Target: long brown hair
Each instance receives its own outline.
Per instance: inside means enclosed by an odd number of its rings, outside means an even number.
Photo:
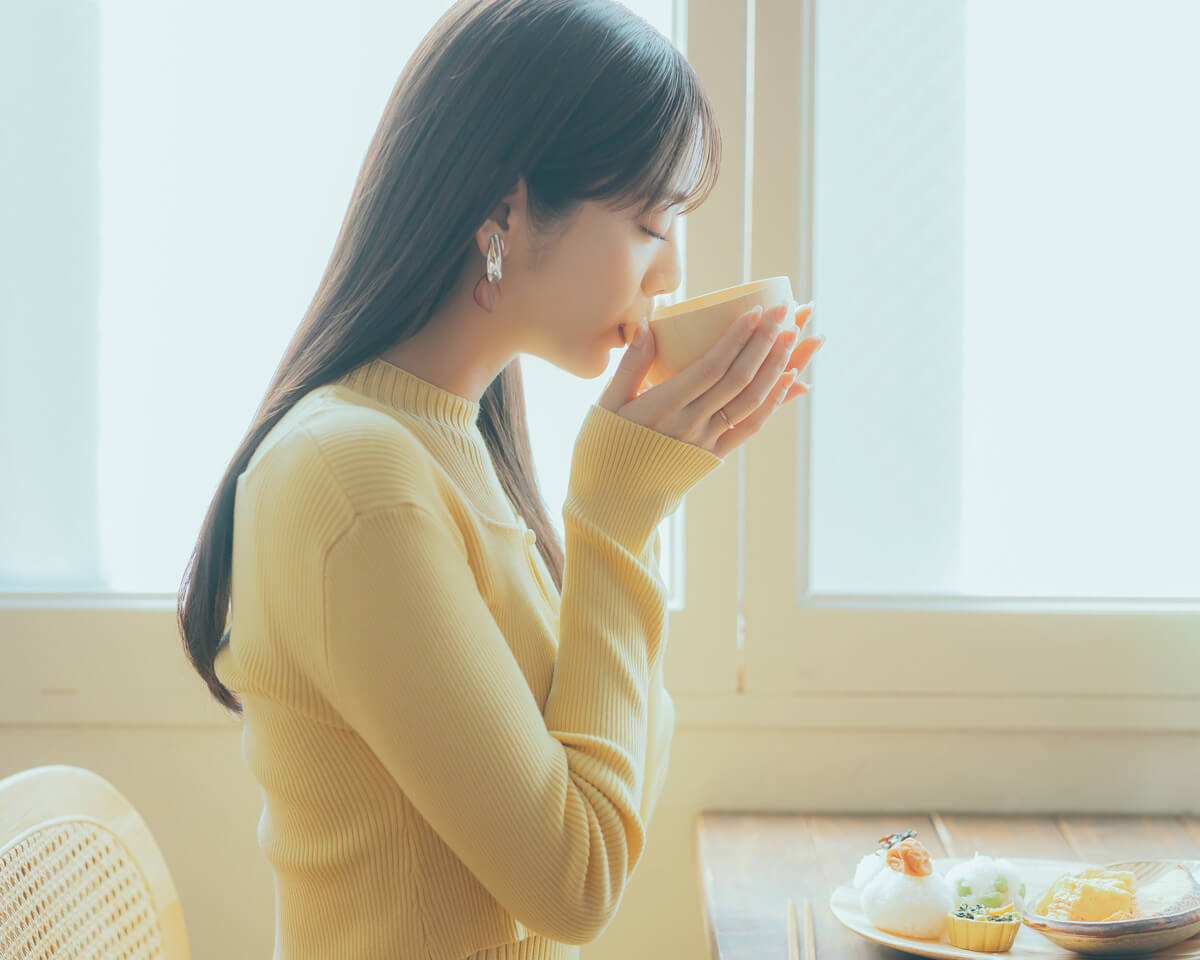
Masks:
[[[188,657],[217,700],[239,715],[242,705],[214,674],[214,658],[228,637],[235,483],[264,437],[297,401],[420,331],[466,269],[486,270],[473,233],[522,175],[526,180],[529,218],[537,230],[563,224],[586,199],[644,214],[665,204],[682,202],[685,215],[705,200],[716,183],[722,143],[714,112],[691,65],[669,40],[616,0],[461,0],[445,12],[415,50],[396,82],[366,154],[328,264],[315,295],[270,382],[259,410],[217,486],[181,584],[177,619]],[[529,526],[560,591],[565,554],[535,481],[519,358],[510,363],[483,393],[478,423],[502,486]]]

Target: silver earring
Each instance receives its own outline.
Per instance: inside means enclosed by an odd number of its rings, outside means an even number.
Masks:
[[[493,312],[500,295],[500,282],[502,275],[502,255],[503,249],[499,233],[492,233],[489,239],[487,258],[487,268],[485,276],[479,279],[475,286],[474,297],[479,306],[489,312]]]
[[[499,282],[502,277],[502,248],[499,233],[492,233],[489,242],[487,258],[487,278],[489,282]]]

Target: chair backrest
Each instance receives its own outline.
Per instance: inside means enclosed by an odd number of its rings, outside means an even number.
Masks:
[[[163,857],[146,823],[121,793],[104,778],[87,769],[66,765],[49,765],[29,769],[0,780],[0,960],[189,960],[189,950],[181,905]]]

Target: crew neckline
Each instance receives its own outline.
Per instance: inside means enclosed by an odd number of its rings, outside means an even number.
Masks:
[[[341,378],[342,382],[395,409],[470,433],[476,433],[481,404],[432,383],[407,370],[377,356]]]

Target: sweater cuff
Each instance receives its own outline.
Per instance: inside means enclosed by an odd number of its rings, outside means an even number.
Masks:
[[[592,403],[583,423],[574,448],[564,511],[574,509],[636,555],[640,555],[658,524],[678,508],[686,492],[726,460],[696,445],[669,436]]]

